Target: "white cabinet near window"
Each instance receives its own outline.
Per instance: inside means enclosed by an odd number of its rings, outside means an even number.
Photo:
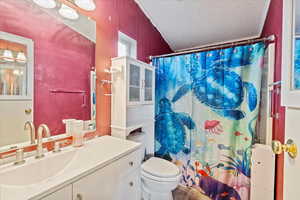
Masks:
[[[146,63],[142,62],[130,57],[120,57],[112,59],[112,67],[115,71],[119,71],[120,73],[112,73],[113,87],[114,87],[113,92],[120,93],[122,90],[127,92],[122,94],[126,99],[127,105],[134,105],[153,104],[154,100],[154,84],[155,78],[154,71],[154,67]]]
[[[136,60],[132,59],[129,58],[128,63],[128,68],[127,73],[128,89],[127,87],[128,93],[127,104],[129,105],[146,104],[152,104],[153,102],[154,91],[153,87],[154,83],[154,71],[153,67],[145,63],[142,63]]]
[[[112,86],[111,88],[112,92],[111,107],[111,126],[112,130],[111,132],[112,136],[124,139],[133,131],[140,128],[146,135],[147,144],[146,145],[147,153],[150,154],[154,153],[154,126],[155,82],[155,68],[148,64],[130,57],[118,57],[112,59],[112,67],[110,71],[112,72]]]
[[[144,68],[143,85],[143,89],[144,87],[142,98],[143,96],[143,103],[153,103],[154,93],[154,74],[153,67],[145,66]]]
[[[127,87],[128,93],[128,104],[137,104],[141,103],[142,99],[141,97],[142,85],[143,82],[142,77],[142,67],[138,65],[133,64],[129,64],[128,77],[128,89]]]
[[[147,64],[139,65],[134,63],[130,63],[127,77],[128,75],[128,105],[145,104],[151,104],[153,103],[154,89],[153,91],[154,79],[154,74],[153,67],[151,66],[145,65]]]

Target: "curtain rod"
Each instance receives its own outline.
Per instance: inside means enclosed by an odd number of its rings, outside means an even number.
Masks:
[[[266,41],[270,42],[274,42],[276,38],[275,39],[275,35],[273,35],[266,37],[262,38],[258,38],[246,40],[239,41],[235,42],[231,42],[220,44],[204,46],[205,47],[194,48],[188,49],[181,51],[173,53],[160,55],[156,56],[150,56],[150,61],[154,58],[170,57],[172,56],[183,55],[191,53],[201,52],[219,49],[226,48],[243,45],[251,44],[259,42],[266,42]]]

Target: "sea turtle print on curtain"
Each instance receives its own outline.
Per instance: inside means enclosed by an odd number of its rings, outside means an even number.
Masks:
[[[251,172],[250,168],[251,148],[258,113],[260,96],[261,77],[265,47],[264,43],[253,44],[224,49],[163,58],[157,58],[153,60],[153,64],[156,68],[156,93],[155,142],[156,155],[172,161],[180,167],[182,171],[181,185],[195,188],[213,200],[249,200]]]

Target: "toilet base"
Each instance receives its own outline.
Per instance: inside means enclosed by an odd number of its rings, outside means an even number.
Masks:
[[[151,193],[144,188],[142,188],[142,200],[173,200],[172,192],[165,193],[161,193],[160,191],[160,193],[152,192]]]

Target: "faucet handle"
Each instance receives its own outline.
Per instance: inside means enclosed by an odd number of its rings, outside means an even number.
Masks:
[[[22,149],[17,149],[16,152],[16,162],[15,160],[14,165],[20,165],[25,163],[24,156],[24,150]]]

